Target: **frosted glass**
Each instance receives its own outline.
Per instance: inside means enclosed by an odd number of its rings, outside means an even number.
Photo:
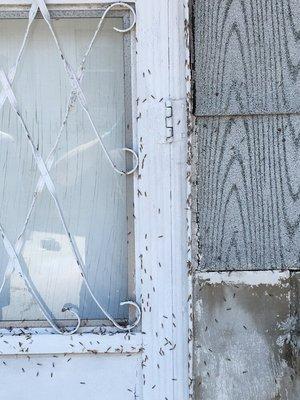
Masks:
[[[70,231],[74,237],[86,266],[87,277],[97,298],[107,311],[117,318],[127,317],[128,310],[118,304],[128,298],[128,229],[127,224],[128,178],[116,173],[107,160],[80,104],[76,103],[72,108],[55,153],[55,161],[50,172]],[[80,317],[84,319],[99,319],[103,317],[86,290],[53,201],[45,187],[37,201],[26,230],[21,256],[22,265],[48,308],[56,319],[69,318],[61,310],[64,303],[72,303],[78,307]],[[13,85],[19,107],[34,140],[45,160],[53,147],[65,114],[71,86],[50,33],[44,21],[40,19],[34,22],[26,48]],[[108,18],[87,61],[82,86],[94,121],[113,160],[122,171],[126,168],[123,151],[119,150],[125,146],[124,40],[123,35],[113,30],[113,26],[123,27],[122,18]],[[0,221],[12,243],[16,240],[22,229],[39,176],[25,133],[7,100],[0,113]],[[99,20],[92,18],[65,18],[54,21],[54,27],[67,59],[76,71]],[[43,315],[20,277],[15,272],[7,282],[0,296],[0,320],[44,320]],[[0,64],[6,71],[13,65],[25,31],[27,19],[0,20]],[[0,247],[0,279],[4,274],[8,258],[1,240]]]

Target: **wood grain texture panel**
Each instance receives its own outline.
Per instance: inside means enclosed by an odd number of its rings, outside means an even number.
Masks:
[[[272,116],[230,117],[199,118],[197,125],[198,146],[195,185],[197,189],[197,204],[195,211],[197,229],[194,240],[194,255],[196,254],[198,268],[204,270],[213,270],[298,269],[300,261],[300,116]]]
[[[300,0],[195,0],[195,70],[196,92],[196,115],[249,114],[282,112],[287,113],[300,111]]]

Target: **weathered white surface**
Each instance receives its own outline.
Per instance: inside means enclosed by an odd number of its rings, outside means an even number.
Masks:
[[[67,355],[56,356],[18,356],[2,357],[0,367],[0,398],[18,400],[60,399],[69,400],[97,399],[106,400],[129,400],[140,399],[140,388],[137,383],[139,380],[141,356],[136,354],[129,357],[118,355]]]
[[[114,354],[132,354],[140,352],[142,348],[142,337],[141,333],[132,334],[116,333],[111,333],[107,330],[102,332],[96,329],[91,333],[89,328],[85,328],[79,333],[72,335],[62,335],[52,334],[46,329],[30,329],[24,330],[14,329],[8,332],[4,329],[0,331],[1,338],[0,343],[0,355],[17,355],[26,354],[30,355],[51,354],[99,354],[103,353]]]
[[[137,218],[140,222],[137,233],[137,254],[140,260],[138,267],[138,279],[141,283],[141,298],[143,314],[142,328],[146,333],[143,337],[144,352],[143,357],[143,391],[144,399],[163,399],[182,400],[188,397],[187,360],[187,314],[186,235],[183,229],[186,223],[186,185],[185,181],[186,145],[186,134],[185,115],[180,112],[180,117],[174,116],[176,125],[180,119],[183,123],[176,130],[173,144],[166,140],[165,115],[165,101],[179,101],[185,98],[185,55],[184,26],[184,1],[153,0],[149,1],[142,0],[137,2],[137,127],[140,162],[139,178],[137,182],[138,198]],[[177,54],[178,45],[180,49]]]
[[[47,0],[46,3],[50,5],[53,4],[82,4],[86,5],[91,4],[100,4],[98,3],[105,4],[109,4],[114,2],[115,1],[107,0],[101,0],[101,2],[98,1],[100,0],[91,0],[87,1],[83,0],[72,0],[74,1],[66,0]],[[29,5],[33,2],[32,1],[26,0],[2,0],[0,4],[4,4],[4,5],[8,4],[19,5]],[[136,0],[131,0],[131,1],[127,3],[135,3]]]
[[[100,398],[114,400],[121,398],[151,400],[155,399],[182,400],[188,396],[187,362],[187,319],[186,254],[184,226],[186,222],[185,143],[185,110],[181,108],[182,124],[176,127],[176,146],[173,151],[165,141],[164,101],[171,97],[178,104],[183,102],[185,97],[185,39],[182,33],[184,29],[185,1],[168,0],[149,2],[142,0],[137,3],[138,12],[137,27],[137,55],[133,47],[133,79],[134,91],[133,106],[134,114],[137,118],[134,139],[140,158],[140,174],[135,183],[135,221],[137,241],[136,252],[137,259],[136,284],[137,299],[141,301],[143,312],[142,338],[144,350],[142,356],[137,355],[103,356],[88,355],[75,357],[74,367],[67,369],[70,362],[63,362],[73,357],[68,354],[62,360],[60,373],[57,380],[51,382],[52,357],[40,357],[41,363],[29,355],[35,365],[43,363],[46,377],[38,383],[35,370],[25,378],[22,369],[25,358],[6,358],[13,361],[6,374],[1,374],[1,380],[5,381],[5,388],[0,394],[18,400],[23,400],[22,393],[27,384],[33,387],[28,399],[61,397],[62,391],[66,400],[87,398],[92,400]],[[84,375],[90,386],[77,384]],[[21,387],[12,387],[12,382],[19,382]],[[142,390],[138,391],[141,377]],[[81,346],[78,340],[78,351]],[[172,48],[169,52],[170,42]],[[109,336],[106,343],[110,342]],[[136,385],[136,397],[134,391]]]

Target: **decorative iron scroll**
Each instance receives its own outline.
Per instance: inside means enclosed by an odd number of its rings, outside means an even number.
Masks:
[[[36,290],[24,272],[19,258],[24,242],[24,235],[38,197],[43,190],[45,186],[53,200],[69,242],[84,282],[91,297],[101,311],[119,330],[128,331],[137,326],[141,318],[141,309],[134,301],[125,301],[119,304],[122,306],[126,305],[134,307],[136,311],[136,319],[134,323],[125,327],[120,325],[101,305],[96,298],[90,286],[85,273],[85,265],[73,236],[69,230],[56,192],[55,185],[49,173],[54,162],[54,154],[66,124],[71,109],[78,100],[90,123],[93,131],[97,138],[101,148],[114,171],[122,175],[129,175],[134,173],[138,166],[138,156],[132,149],[124,148],[122,150],[132,155],[134,162],[133,168],[129,171],[122,171],[115,165],[106,148],[91,116],[81,84],[84,74],[84,66],[105,18],[110,10],[115,7],[122,7],[132,12],[133,22],[129,28],[123,29],[114,28],[117,32],[124,33],[128,32],[135,26],[136,20],[135,10],[130,5],[121,2],[112,4],[106,8],[101,18],[76,73],[66,59],[53,28],[50,14],[44,0],[34,0],[31,5],[26,32],[14,66],[9,70],[7,75],[0,68],[0,79],[3,89],[0,95],[0,110],[7,99],[18,118],[28,141],[40,175],[23,227],[14,245],[9,240],[1,224],[0,231],[4,246],[9,259],[0,289],[1,294],[5,283],[15,269],[24,280],[27,287],[37,302],[45,318],[56,332],[62,334],[73,334],[80,328],[81,321],[76,309],[72,305],[66,304],[62,309],[63,313],[68,311],[77,318],[77,326],[71,330],[62,329],[55,323]],[[17,100],[12,89],[12,85],[27,41],[31,26],[39,9],[51,33],[67,74],[70,80],[72,89],[69,97],[65,115],[55,142],[45,162],[37,146],[35,145],[18,105]]]

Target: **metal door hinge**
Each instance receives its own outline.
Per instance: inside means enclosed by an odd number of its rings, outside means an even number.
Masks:
[[[175,140],[180,140],[186,137],[187,122],[186,99],[175,99],[165,101],[165,130],[166,128],[165,141],[167,143],[171,143]]]
[[[166,142],[172,142],[173,140],[174,135],[173,130],[174,129],[173,122],[173,110],[172,101],[168,100],[165,104],[165,117],[166,137]]]

